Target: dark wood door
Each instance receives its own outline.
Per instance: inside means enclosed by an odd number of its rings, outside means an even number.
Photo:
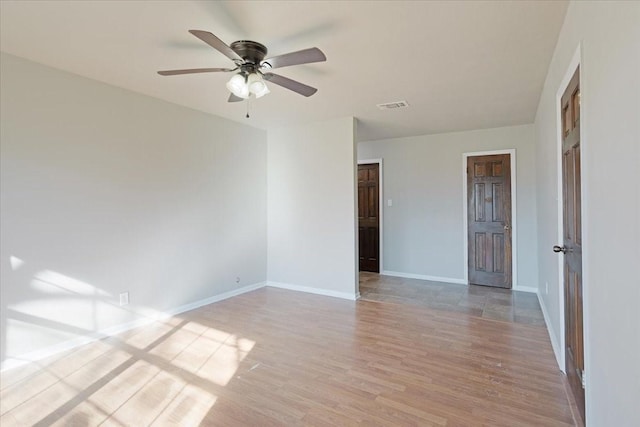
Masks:
[[[583,311],[582,298],[582,247],[581,224],[581,185],[580,140],[580,95],[579,72],[577,69],[561,99],[562,125],[562,170],[563,192],[563,245],[554,247],[554,251],[564,254],[565,343],[565,366],[567,378],[584,422],[585,408],[585,397],[583,381],[584,373]]]
[[[469,157],[467,163],[468,235],[468,267],[470,284],[508,288],[512,287],[511,218],[511,186],[510,155],[496,155]]]
[[[358,165],[358,210],[359,232],[359,271],[379,272],[379,166],[376,162],[376,164],[364,164]]]

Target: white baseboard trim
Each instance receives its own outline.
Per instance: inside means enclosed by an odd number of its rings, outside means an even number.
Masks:
[[[122,332],[152,323],[188,311],[258,289],[265,286],[265,282],[260,282],[255,284],[250,285],[187,304],[164,311],[151,316],[147,315],[134,321],[114,326],[86,335],[78,337],[22,355],[9,358],[2,362],[0,366],[0,372],[4,372],[32,362],[44,359],[54,355],[107,337],[116,335]]]
[[[517,286],[512,288],[513,291],[518,291],[532,293],[538,294],[538,288],[526,286]]]
[[[562,365],[561,353],[560,344],[558,341],[558,337],[555,332],[550,321],[550,318],[546,307],[544,301],[541,297],[540,293],[537,293],[538,299],[543,315],[548,332],[556,360],[560,370],[564,372],[564,368]]]
[[[164,318],[169,317],[204,306],[240,295],[249,292],[259,289],[265,286],[267,282],[260,282],[226,292],[208,298],[184,305],[178,307],[164,312]]]
[[[468,281],[464,279],[460,279],[444,277],[407,273],[385,270],[384,270],[379,274],[383,275],[396,277],[417,279],[424,280],[440,282],[449,283],[468,285]]]
[[[353,294],[349,293],[329,290],[318,288],[309,287],[291,284],[278,282],[268,281],[265,286],[284,289],[295,291],[303,292],[320,295],[345,299],[350,300],[355,300],[359,297],[359,293],[354,292]]]

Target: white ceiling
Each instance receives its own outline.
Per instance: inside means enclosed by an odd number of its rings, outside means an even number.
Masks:
[[[0,50],[87,77],[260,128],[349,116],[359,118],[358,137],[360,141],[533,123],[541,89],[568,3],[564,1],[470,1],[462,2],[302,1],[286,2],[274,1],[224,2],[202,1],[0,1]],[[251,103],[251,119],[245,119],[246,103],[228,104],[225,83],[231,75],[222,73],[161,77],[156,70],[207,67],[227,67],[233,64],[226,57],[187,32],[190,28],[211,31],[228,44],[241,38],[265,43],[271,56],[315,46],[323,50],[328,62],[283,68],[278,73],[320,89],[310,99],[271,84],[272,93]],[[406,99],[410,105],[408,109],[379,111],[376,104]]]

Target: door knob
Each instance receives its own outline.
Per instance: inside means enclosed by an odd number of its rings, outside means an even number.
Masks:
[[[560,252],[565,253],[567,252],[567,248],[564,246],[555,245],[554,247],[553,245],[553,250],[555,253],[559,253]]]
[[[508,225],[504,225],[504,230],[508,230],[506,231],[510,230],[510,226]]]

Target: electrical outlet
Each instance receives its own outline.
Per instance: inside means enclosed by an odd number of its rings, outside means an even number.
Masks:
[[[120,306],[124,306],[129,304],[129,292],[119,293],[119,302]]]

